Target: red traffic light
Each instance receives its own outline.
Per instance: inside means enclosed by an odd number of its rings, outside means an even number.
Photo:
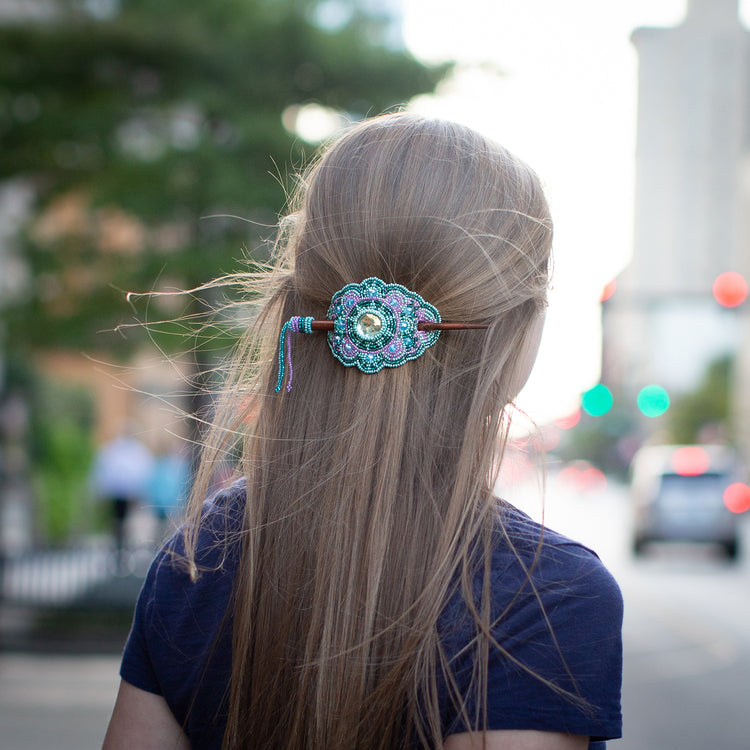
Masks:
[[[731,308],[737,307],[744,302],[748,295],[748,284],[742,275],[734,271],[729,271],[721,274],[715,279],[712,288],[713,295],[717,302],[724,307]]]

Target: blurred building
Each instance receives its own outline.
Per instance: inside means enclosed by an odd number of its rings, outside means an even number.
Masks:
[[[55,0],[0,0],[0,22],[13,22],[46,19],[53,17],[56,12],[56,4]]]
[[[712,284],[719,274],[732,269],[750,278],[747,215],[750,197],[747,187],[750,150],[750,35],[738,19],[738,0],[689,0],[685,22],[674,28],[637,28],[631,37],[639,55],[639,77],[634,244],[633,261],[619,279],[616,293],[604,304],[604,348],[603,379],[631,396],[647,384],[656,383],[675,393],[691,390],[698,384],[709,363],[721,356],[737,352],[742,338],[745,312],[721,308],[712,297]]]

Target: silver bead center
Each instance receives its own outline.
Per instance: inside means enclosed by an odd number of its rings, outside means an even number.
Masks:
[[[382,328],[382,321],[380,317],[370,312],[368,312],[361,315],[358,319],[356,325],[357,333],[364,339],[371,340],[377,337]]]

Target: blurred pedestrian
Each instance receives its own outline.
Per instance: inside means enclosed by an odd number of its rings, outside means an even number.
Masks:
[[[171,524],[175,522],[184,506],[189,483],[190,467],[189,461],[184,452],[173,446],[163,444],[154,454],[152,470],[147,485],[147,492],[149,505],[158,522],[162,537]]]
[[[207,442],[192,498],[190,520],[158,555],[144,584],[121,668],[122,683],[104,747],[379,749],[398,748],[581,750],[620,735],[621,632],[622,602],[618,586],[592,550],[540,526],[492,492],[509,425],[512,404],[535,360],[546,307],[552,231],[546,200],[536,174],[504,149],[462,125],[396,113],[353,127],[326,151],[306,178],[298,212],[284,221],[274,270],[244,278],[251,291],[265,290],[256,319],[242,345]],[[203,504],[213,466],[227,455],[242,456],[243,479]]]
[[[96,498],[108,504],[115,548],[118,572],[125,572],[125,561],[127,550],[127,522],[133,506],[146,500],[149,482],[153,469],[153,457],[149,449],[127,429],[120,434],[100,447],[95,456],[91,477],[91,485]]]

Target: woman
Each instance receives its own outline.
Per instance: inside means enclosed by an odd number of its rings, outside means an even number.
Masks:
[[[381,116],[351,129],[325,152],[302,186],[298,208],[283,224],[278,257],[270,274],[246,276],[251,294],[266,285],[257,319],[243,344],[205,450],[190,521],[157,557],[141,594],[121,671],[123,680],[104,748],[403,748],[577,750],[620,735],[621,626],[622,604],[618,587],[593,552],[535,523],[491,492],[510,420],[509,408],[531,370],[540,338],[546,301],[552,232],[548,209],[537,175],[506,151],[461,125],[404,114]],[[241,448],[243,479],[205,505],[200,502],[216,461]]]

